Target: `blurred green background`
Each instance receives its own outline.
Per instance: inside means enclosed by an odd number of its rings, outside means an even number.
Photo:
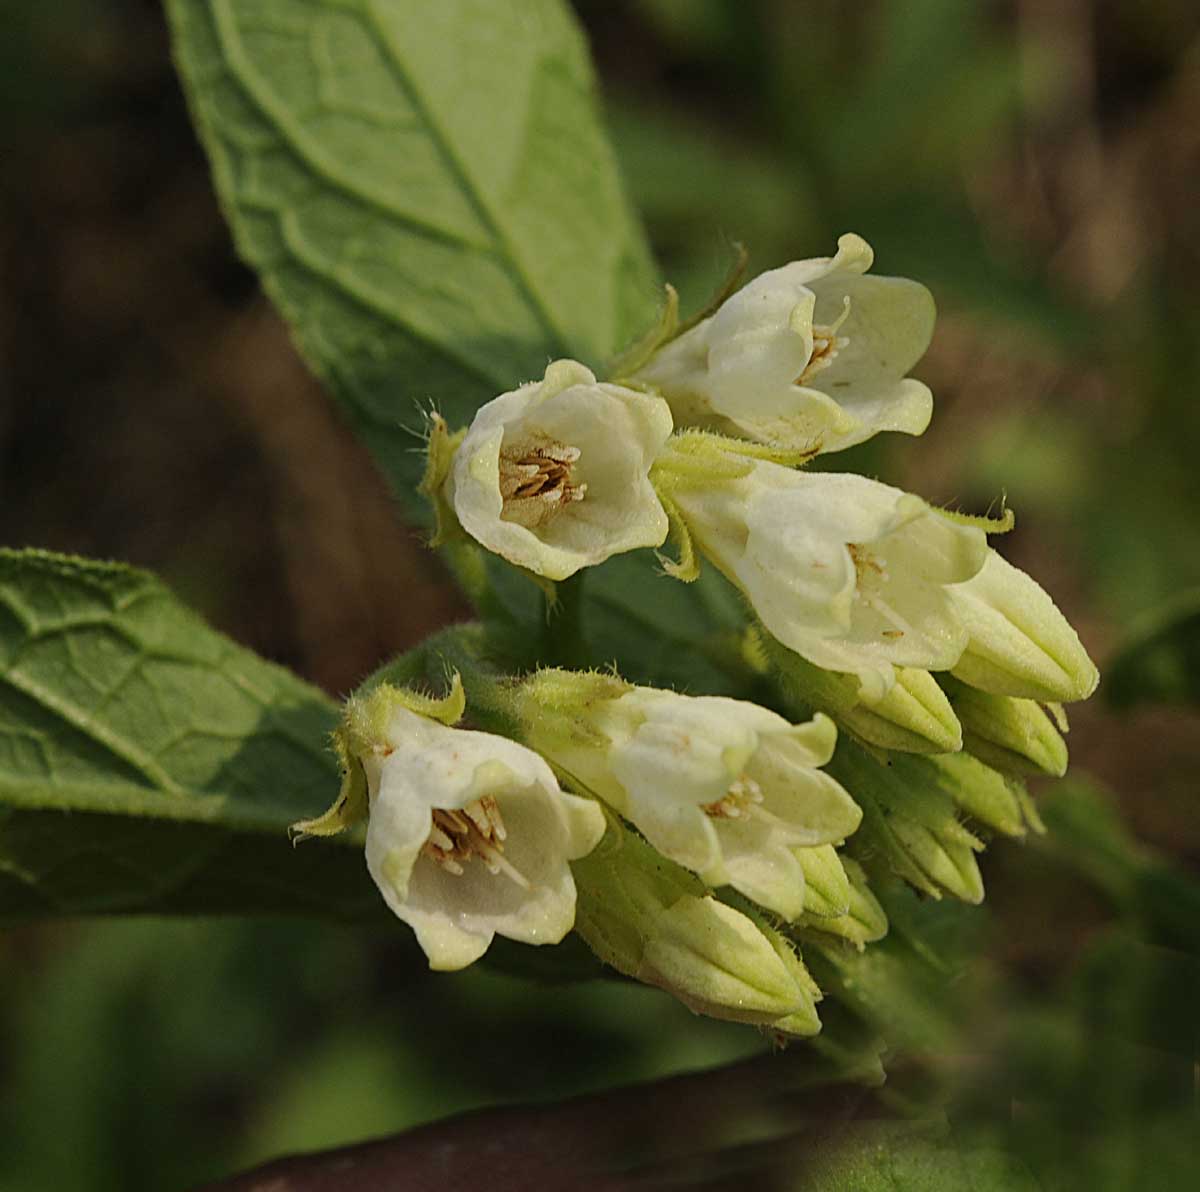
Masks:
[[[583,0],[576,8],[592,40],[618,153],[666,274],[699,306],[744,241],[754,270],[832,251],[838,232],[856,230],[875,246],[877,271],[917,277],[936,294],[938,334],[918,373],[935,391],[935,422],[923,438],[877,440],[840,461],[941,502],[980,512],[1005,496],[1019,517],[1004,553],[1040,578],[1079,629],[1102,669],[1159,604],[1200,583],[1200,401],[1200,11],[1192,0],[863,0]],[[466,612],[436,562],[406,527],[233,252],[173,73],[161,10],[143,0],[0,0],[0,124],[4,139],[0,218],[0,541],[128,560],[160,573],[194,606],[237,639],[341,695],[384,658]],[[18,1192],[182,1188],[277,1154],[364,1139],[470,1107],[557,1096],[721,1062],[768,1048],[752,1030],[697,1020],[659,994],[614,983],[550,990],[487,970],[430,979],[402,931],[293,922],[90,921],[16,926],[0,942],[0,1190]],[[890,949],[907,947],[903,920],[936,914],[958,926],[924,959],[954,992],[945,1005],[895,1006],[895,1028],[939,1054],[977,1057],[945,1106],[1056,1173],[1066,1137],[1091,1187],[1196,1187],[1187,1141],[1200,1126],[1197,1045],[1200,825],[1200,714],[1149,698],[1115,713],[1103,692],[1072,717],[1072,781],[1053,797],[1057,839],[1038,847],[997,843],[982,863],[990,894],[979,912],[901,903]]]

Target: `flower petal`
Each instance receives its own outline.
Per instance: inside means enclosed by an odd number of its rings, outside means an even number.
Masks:
[[[458,449],[447,491],[461,526],[481,544],[515,564],[556,581],[621,551],[663,543],[667,532],[667,517],[648,478],[650,466],[672,430],[670,410],[661,399],[614,385],[597,383],[593,373],[575,361],[551,363],[543,381],[498,397],[481,408]],[[533,526],[506,514],[500,479],[507,452],[538,452],[549,444],[579,452],[558,479],[575,497],[547,507],[545,518]],[[551,496],[568,490],[552,487]]]

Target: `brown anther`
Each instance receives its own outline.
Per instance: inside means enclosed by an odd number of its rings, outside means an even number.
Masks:
[[[884,566],[873,556],[865,545],[854,543],[848,543],[847,548],[854,563],[857,575],[857,580],[861,584],[867,572],[871,572],[880,577],[884,577],[886,573]]]
[[[431,813],[431,830],[421,851],[447,872],[460,876],[464,871],[464,864],[477,857],[493,875],[501,872],[526,889],[529,883],[504,857],[504,843],[507,833],[498,804],[493,796],[484,796],[460,809],[434,808]]]
[[[708,804],[701,805],[701,809],[711,818],[722,819],[737,819],[748,813],[752,813],[752,809],[763,800],[763,793],[758,783],[745,775],[741,775],[729,788],[725,795],[720,799]]]
[[[585,499],[587,483],[575,483],[572,470],[580,457],[579,448],[550,441],[543,441],[502,448],[499,462],[500,490],[503,501],[501,518],[534,529],[569,503]]]
[[[795,384],[802,386],[807,384],[815,375],[829,366],[838,354],[839,350],[847,345],[848,339],[837,336],[837,330],[844,318],[832,327],[813,326],[813,347],[809,360],[801,374],[796,379]]]

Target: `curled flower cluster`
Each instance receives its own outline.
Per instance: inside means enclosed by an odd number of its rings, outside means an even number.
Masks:
[[[528,943],[557,943],[574,925],[601,959],[704,1012],[758,1023],[784,1034],[812,1034],[820,992],[800,958],[798,943],[840,938],[860,947],[884,934],[887,917],[870,884],[898,877],[930,895],[982,899],[979,828],[1015,836],[1041,826],[1021,775],[1065,772],[1064,703],[1091,695],[1099,675],[1075,633],[1046,592],[987,543],[1012,521],[955,515],[871,478],[804,466],[886,429],[920,435],[933,412],[929,388],[906,375],[932,337],[933,300],[917,282],[868,275],[873,253],[858,236],[845,235],[834,257],[795,262],[759,276],[680,333],[673,307],[607,382],[571,359],[550,363],[543,378],[493,399],[456,435],[435,419],[423,489],[438,509],[438,538],[473,541],[549,586],[620,553],[676,541],[677,559],[660,558],[668,577],[691,582],[707,562],[742,594],[750,614],[739,655],[776,709],[720,696],[695,697],[628,684],[615,675],[542,669],[521,678],[464,666],[475,721],[506,735],[454,727],[467,708],[460,684],[443,701],[383,683],[351,701],[337,740],[346,778],[341,797],[327,815],[297,826],[304,834],[329,834],[367,816],[367,866],[392,910],[411,925],[434,968],[458,968],[480,957],[496,933]]]

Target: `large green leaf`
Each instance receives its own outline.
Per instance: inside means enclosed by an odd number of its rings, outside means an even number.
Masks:
[[[54,913],[272,911],[355,916],[372,913],[378,902],[356,849],[335,847],[292,849],[287,824],[325,808],[337,786],[336,767],[324,744],[337,710],[324,695],[208,628],[151,576],[114,564],[93,563],[43,553],[0,550],[0,918]]]
[[[309,362],[328,383],[401,496],[411,501],[422,460],[410,430],[420,422],[419,407],[434,402],[454,426],[468,422],[478,404],[542,372],[550,356],[572,354],[596,367],[650,322],[658,295],[640,227],[630,211],[597,113],[586,44],[561,0],[451,0],[435,5],[309,0],[169,0],[177,55],[236,243],[292,325]],[[587,588],[585,618],[595,660],[612,661],[635,676],[709,691],[722,685],[721,669],[694,648],[730,629],[728,610],[715,611],[709,583],[690,589],[653,577],[649,552],[612,562]],[[500,583],[491,568],[484,615],[503,615],[530,641],[540,635],[533,585]]]
[[[599,123],[587,47],[571,15],[559,0],[443,0],[436,4],[385,3],[379,0],[169,0],[177,56],[238,247],[290,322],[310,363],[332,388],[402,495],[415,481],[419,464],[403,426],[418,424],[418,406],[436,402],[453,422],[463,422],[483,400],[541,374],[550,355],[571,355],[598,365],[649,320],[657,296],[648,251],[624,197],[613,156]]]

